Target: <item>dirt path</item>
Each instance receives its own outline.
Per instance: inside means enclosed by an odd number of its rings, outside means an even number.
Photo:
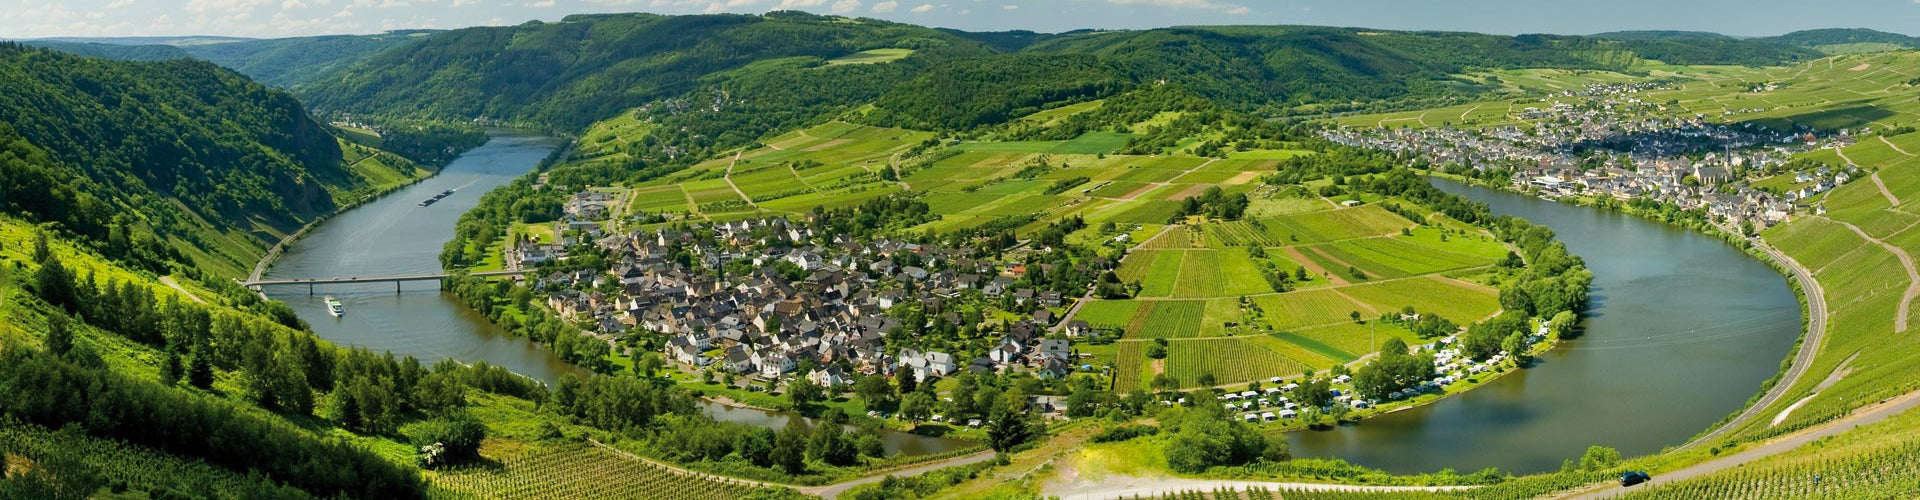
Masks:
[[[1920,406],[1920,392],[1913,392],[1872,405],[1854,410],[1850,415],[1825,424],[1795,433],[1747,450],[1674,471],[1657,474],[1649,484],[1658,484],[1682,481],[1745,465],[1770,456],[1788,452],[1815,441],[1883,421],[1890,417]],[[1615,483],[1607,483],[1601,486],[1556,497],[1565,500],[1582,500],[1612,498],[1626,491]],[[1644,485],[1635,487],[1645,489]]]
[[[699,478],[704,480],[758,487],[791,489],[808,495],[831,499],[856,486],[879,482],[888,477],[906,477],[915,476],[943,468],[984,462],[993,459],[995,454],[991,449],[970,454],[907,467],[874,472],[858,478],[822,486],[798,486],[769,482],[741,479],[695,471],[651,459],[609,446],[590,438],[589,442],[594,446],[611,452],[628,459],[643,462],[678,475]]]
[[[161,276],[159,279],[160,282],[169,287],[180,292],[194,302],[201,304],[207,304],[207,302],[195,294],[187,290],[177,282],[170,276]]]
[[[1780,412],[1773,418],[1768,426],[1772,427],[1780,425],[1792,412],[1811,400],[1822,392],[1842,379],[1852,371],[1850,364],[1858,355],[1858,351],[1847,358],[1813,389],[1811,393]]]
[[[735,166],[742,156],[742,152],[736,152],[735,156],[729,164],[723,177],[731,189],[751,207],[759,208],[752,198],[746,195],[734,182],[732,178],[732,174]]]
[[[1906,156],[1915,156],[1914,154],[1906,151],[1896,144],[1891,141],[1885,136],[1878,136],[1880,140],[1894,150]]]
[[[1852,160],[1844,152],[1844,148],[1840,148],[1836,147],[1834,150],[1838,156],[1850,166],[1860,167],[1859,165]]]
[[[1920,272],[1917,272],[1913,258],[1903,249],[1873,237],[1853,224],[1835,219],[1827,218],[1827,220],[1840,224],[1848,228],[1861,237],[1878,245],[1892,253],[1901,261],[1909,280],[1909,284],[1898,306],[1895,318],[1895,332],[1903,332],[1907,330],[1910,304],[1916,297],[1920,297]]]
[[[1896,209],[1901,205],[1901,201],[1891,192],[1883,182],[1877,172],[1873,172],[1869,177],[1880,192],[1890,203],[1890,209]]]
[[[1291,258],[1311,273],[1321,276],[1329,280],[1333,285],[1342,286],[1350,284],[1346,279],[1337,275],[1331,273],[1316,262],[1309,259],[1297,249],[1299,247],[1286,247],[1285,250]]]
[[[1459,119],[1460,121],[1464,122],[1467,120],[1467,116],[1474,111],[1483,106],[1479,105],[1475,105],[1460,114]]]

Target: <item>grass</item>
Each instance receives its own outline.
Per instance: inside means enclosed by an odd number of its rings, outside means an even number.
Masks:
[[[875,49],[858,52],[826,61],[828,66],[860,64],[874,64],[890,62],[905,58],[915,53],[915,49],[893,48],[886,48],[882,49]]]

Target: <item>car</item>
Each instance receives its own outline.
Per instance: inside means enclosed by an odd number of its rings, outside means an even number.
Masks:
[[[1620,481],[1622,487],[1629,487],[1648,482],[1652,479],[1648,473],[1641,471],[1628,471],[1623,474]]]

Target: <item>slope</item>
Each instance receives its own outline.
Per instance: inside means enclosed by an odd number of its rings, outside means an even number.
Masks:
[[[6,209],[52,223],[115,251],[132,251],[153,267],[170,260],[196,263],[237,277],[267,245],[311,219],[428,173],[397,156],[343,143],[326,127],[307,115],[298,101],[216,66],[200,61],[124,62],[80,57],[14,45],[0,45],[0,164]]]

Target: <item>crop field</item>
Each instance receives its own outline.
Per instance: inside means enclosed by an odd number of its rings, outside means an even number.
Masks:
[[[1412,306],[1425,313],[1437,314],[1459,324],[1475,322],[1491,315],[1499,309],[1496,290],[1467,284],[1456,280],[1431,276],[1352,286],[1341,289],[1343,293],[1368,304],[1385,305],[1384,310],[1398,310],[1405,306]]]
[[[1127,393],[1144,386],[1147,381],[1142,379],[1143,371],[1143,362],[1147,359],[1144,353],[1145,342],[1128,342],[1117,342],[1113,375],[1113,390],[1120,393]]]
[[[1250,243],[1266,246],[1323,243],[1347,239],[1381,236],[1394,233],[1401,229],[1413,226],[1412,222],[1375,205],[1365,205],[1359,207],[1259,218],[1242,221],[1207,224],[1206,228],[1208,244],[1222,246],[1243,246]]]
[[[1296,376],[1309,368],[1306,364],[1276,352],[1260,344],[1230,337],[1224,338],[1189,339],[1175,340],[1168,343],[1167,372],[1184,386],[1196,386],[1201,374],[1212,374],[1219,384],[1233,384],[1265,379],[1275,376]]]
[[[1143,302],[1128,300],[1095,300],[1088,303],[1077,313],[1076,318],[1087,322],[1095,328],[1112,329],[1124,328],[1129,325],[1136,314],[1141,308]]]
[[[1173,295],[1185,252],[1173,251],[1161,251],[1151,254],[1152,259],[1145,274],[1138,279],[1142,286],[1140,297],[1168,297]],[[1131,262],[1137,259],[1144,260],[1149,256],[1143,255],[1139,257],[1130,256],[1127,261]],[[1176,235],[1163,235],[1157,241]]]
[[[1138,338],[1182,338],[1199,336],[1205,315],[1206,302],[1193,300],[1147,301],[1136,314],[1128,333]]]
[[[704,499],[719,500],[748,497],[758,488],[681,475],[586,444],[578,444],[558,448],[535,451],[522,456],[500,460],[498,465],[477,466],[429,475],[431,482],[438,487],[488,499],[549,498],[614,499]]]
[[[1495,258],[1457,253],[1439,247],[1439,242],[1431,245],[1398,237],[1347,240],[1311,247],[1367,272],[1370,276],[1382,278],[1396,278],[1492,264]]]
[[[1274,295],[1259,296],[1252,299],[1265,313],[1265,318],[1275,329],[1287,331],[1310,327],[1351,322],[1350,313],[1357,310],[1365,316],[1372,316],[1358,304],[1333,289],[1309,289]]]

